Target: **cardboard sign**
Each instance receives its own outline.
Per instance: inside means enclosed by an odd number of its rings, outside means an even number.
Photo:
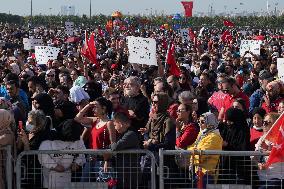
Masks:
[[[127,43],[129,51],[129,57],[128,59],[129,63],[134,63],[150,65],[157,65],[156,50],[156,43],[155,39],[149,38],[136,37],[132,36],[128,36],[127,39]]]
[[[55,47],[43,46],[36,46],[35,49],[35,55],[37,63],[38,64],[46,64],[49,60],[53,60],[57,59],[58,54],[60,49]]]
[[[284,58],[277,58],[277,63],[278,77],[280,80],[284,82]]]
[[[246,51],[250,51],[254,54],[256,55],[260,55],[260,46],[262,43],[262,41],[258,40],[243,40],[241,41],[240,50],[240,56],[244,56]],[[251,55],[250,54],[246,54],[245,58],[246,57],[251,57]]]
[[[185,29],[180,29],[180,32],[182,39],[183,42],[188,42],[190,40],[189,33],[189,29],[187,28]]]
[[[27,38],[23,38],[24,49],[27,50],[35,49],[35,46],[41,46],[43,45],[43,41],[42,39],[38,39],[30,38],[31,39]]]
[[[67,35],[71,35],[71,37],[74,33],[74,22],[65,22],[65,34]]]

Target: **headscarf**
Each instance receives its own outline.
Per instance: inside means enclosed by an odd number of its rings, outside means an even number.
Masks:
[[[87,83],[87,79],[83,76],[78,76],[78,78],[74,81],[73,86],[78,86],[83,88],[86,83]]]
[[[41,94],[37,94],[33,99],[36,100],[39,105],[39,108],[38,109],[43,111],[45,114],[45,115],[53,117],[54,115],[54,107],[53,100],[48,94],[44,93],[39,93]]]
[[[10,101],[3,97],[0,97],[0,109],[6,109],[4,110],[12,111],[13,110],[12,103]]]
[[[158,100],[158,109],[156,113],[166,113],[170,103],[170,99],[167,93],[158,93],[153,96],[157,96]]]
[[[86,99],[90,99],[90,98],[87,92],[84,91],[84,89],[78,86],[73,86],[70,90],[70,101],[76,104],[81,102],[81,101]]]
[[[58,136],[58,140],[67,141],[75,141],[80,140],[80,135],[82,126],[81,124],[77,122],[72,119],[69,119],[61,123],[57,129]]]
[[[207,124],[209,128],[217,128],[218,126],[218,121],[216,117],[213,113],[209,112],[205,112],[207,113],[204,113],[200,116],[204,117],[205,122],[206,126]]]
[[[247,126],[246,117],[244,114],[245,113],[241,110],[236,108],[229,108],[226,112],[226,116],[227,120],[233,122],[234,124],[234,126],[239,127],[243,127]]]
[[[13,123],[13,119],[14,119],[12,115],[9,111],[2,109],[0,109],[0,129],[1,131],[6,130],[11,130],[11,124]]]

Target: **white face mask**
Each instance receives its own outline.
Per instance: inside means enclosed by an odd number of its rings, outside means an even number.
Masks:
[[[34,128],[35,126],[31,124],[27,121],[26,124],[26,131],[31,132]]]

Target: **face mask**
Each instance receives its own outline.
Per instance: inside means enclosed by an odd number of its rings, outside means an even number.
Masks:
[[[34,125],[33,125],[28,122],[26,122],[26,129],[29,133],[30,132],[34,129]]]

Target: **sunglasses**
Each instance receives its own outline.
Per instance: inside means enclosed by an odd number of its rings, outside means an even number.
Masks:
[[[199,123],[204,124],[205,124],[205,120],[198,120]]]
[[[158,101],[152,101],[152,104],[158,104]]]
[[[228,93],[230,91],[228,89],[224,89],[222,90],[224,93]]]
[[[273,123],[269,121],[263,121],[263,125],[266,126],[268,126]]]
[[[54,77],[54,75],[47,75],[47,77]]]

